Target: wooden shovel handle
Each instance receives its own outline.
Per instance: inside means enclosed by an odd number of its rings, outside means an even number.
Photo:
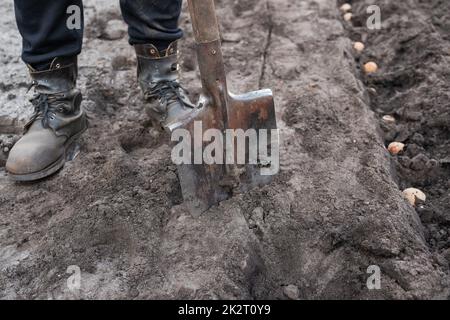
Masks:
[[[198,63],[202,82],[203,96],[205,99],[205,108],[213,108],[212,113],[215,123],[222,123],[222,127],[226,127],[228,121],[227,116],[227,100],[228,94],[226,76],[224,68],[219,29],[215,9],[214,0],[188,0],[194,34],[196,42],[196,47]]]
[[[190,12],[194,34],[197,44],[207,43],[215,41],[220,40],[220,36],[218,24],[215,9],[214,0],[188,0],[188,4]]]

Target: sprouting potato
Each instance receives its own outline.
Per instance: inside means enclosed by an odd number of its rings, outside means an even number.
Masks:
[[[343,4],[340,8],[341,12],[345,13],[351,10],[352,8],[352,6],[348,3]]]
[[[388,150],[391,154],[396,155],[404,150],[405,145],[403,143],[399,142],[393,142],[389,144],[388,149]]]
[[[352,13],[348,12],[346,13],[345,13],[343,17],[345,21],[350,21],[352,19],[353,15]]]
[[[369,61],[371,62],[367,62],[364,66],[364,72],[368,74],[373,73],[374,73],[378,70],[378,66],[375,62]]]
[[[396,119],[391,115],[385,115],[384,117],[383,115],[383,119],[382,117],[383,121],[384,121],[388,123],[395,123],[396,121]]]
[[[426,196],[421,190],[414,188],[408,188],[403,191],[403,194],[404,196],[412,206],[415,206],[418,200],[422,202],[425,202],[426,200]]]
[[[355,42],[353,47],[354,47],[355,50],[359,53],[361,53],[364,49],[365,47],[363,43],[361,42]]]

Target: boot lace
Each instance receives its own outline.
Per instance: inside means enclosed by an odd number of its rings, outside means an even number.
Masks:
[[[181,90],[187,95],[189,94],[187,90],[181,86],[179,82],[173,80],[171,81],[165,80],[157,82],[150,90],[145,92],[145,99],[158,99],[162,105],[167,108],[171,103],[176,102],[180,102],[184,106],[190,108],[195,108],[195,106],[186,99],[183,99],[183,97],[180,93]]]
[[[34,97],[29,100],[34,107],[34,111],[28,123],[31,124],[38,119],[41,119],[44,128],[48,128],[49,124],[49,120],[55,120],[55,112],[59,112],[61,113],[65,112],[65,108],[62,99],[66,96],[63,94],[51,94],[37,93]],[[34,81],[29,87],[27,92],[31,90],[36,84]]]

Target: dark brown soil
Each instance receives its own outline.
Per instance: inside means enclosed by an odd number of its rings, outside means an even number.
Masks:
[[[271,184],[244,194],[238,194],[197,218],[190,216],[183,206],[176,168],[171,162],[167,137],[151,126],[145,113],[135,78],[135,59],[125,37],[113,41],[105,27],[109,19],[120,18],[117,5],[105,0],[86,0],[87,29],[84,50],[80,58],[80,84],[92,125],[81,141],[81,154],[57,175],[35,184],[15,184],[0,170],[0,299],[161,299],[165,298],[284,299],[445,299],[449,297],[449,262],[448,245],[449,193],[448,84],[449,65],[448,2],[380,1],[384,24],[382,29],[368,33],[362,28],[366,3],[353,0],[354,24],[344,23],[334,0],[254,0],[216,1],[223,37],[223,49],[232,91],[238,93],[269,86],[275,93],[278,119],[282,137],[281,172]],[[17,57],[20,40],[15,38],[12,4],[5,4],[0,10],[10,45],[1,48],[0,105],[2,147],[13,144],[24,114],[26,71]],[[187,34],[182,43],[182,79],[195,97],[199,90],[199,79],[188,15],[185,9],[181,21]],[[414,208],[402,197],[401,190],[409,186],[421,187],[430,198],[420,207]],[[66,269],[73,264],[81,268],[81,290],[76,292],[68,290]],[[369,291],[367,267],[377,265],[381,270],[381,289]],[[409,148],[401,157],[391,158],[384,145],[392,140],[404,141]],[[364,78],[359,69],[366,59],[375,59],[381,68],[376,75]],[[351,41],[363,38],[367,48],[362,57],[355,56]],[[388,127],[378,120],[385,114],[394,114],[398,120],[396,126]],[[286,287],[298,287],[298,298],[286,293]],[[24,112],[13,111],[12,102]],[[6,157],[0,157],[0,167]]]

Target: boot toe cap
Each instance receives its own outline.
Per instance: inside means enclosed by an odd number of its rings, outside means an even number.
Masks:
[[[25,140],[26,141],[19,141],[11,150],[6,165],[6,169],[10,174],[19,175],[24,175],[36,173],[46,169],[61,158],[64,154],[64,151],[56,146],[42,143],[38,143]]]

